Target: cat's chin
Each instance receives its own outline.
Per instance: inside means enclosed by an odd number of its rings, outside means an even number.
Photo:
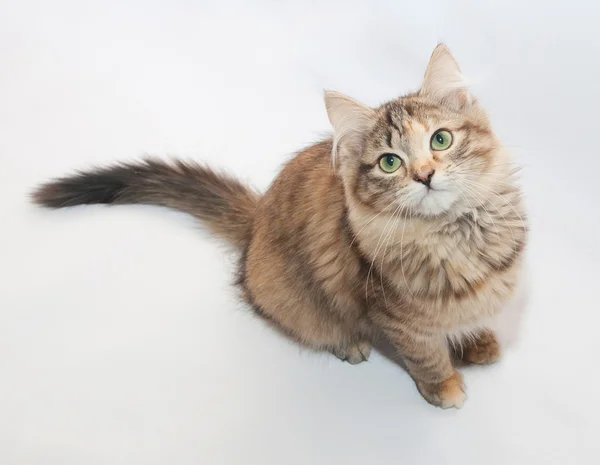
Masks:
[[[414,208],[420,214],[424,216],[438,216],[449,212],[458,199],[458,194],[449,190],[429,190]]]

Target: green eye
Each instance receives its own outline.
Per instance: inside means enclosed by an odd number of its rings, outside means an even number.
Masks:
[[[452,142],[452,135],[449,131],[445,130],[440,130],[432,135],[430,146],[432,150],[439,151],[446,150],[451,146]]]
[[[397,155],[391,154],[385,154],[380,157],[379,161],[379,165],[382,170],[387,173],[392,173],[396,171],[401,167],[402,163],[401,159]]]

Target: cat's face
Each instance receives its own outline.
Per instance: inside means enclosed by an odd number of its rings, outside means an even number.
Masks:
[[[461,81],[458,66],[444,46],[438,46],[432,57],[420,92],[388,103],[376,109],[368,108],[340,94],[328,93],[326,99],[329,115],[335,130],[335,159],[349,194],[357,201],[378,211],[428,217],[440,215],[452,210],[455,205],[475,202],[484,195],[488,184],[489,171],[494,165],[494,150],[498,145],[485,112],[466,90]]]
[[[377,110],[377,121],[363,140],[362,150],[346,161],[346,171],[354,172],[352,190],[358,200],[378,210],[386,208],[404,209],[404,213],[428,216],[443,214],[464,197],[478,197],[481,177],[492,162],[491,154],[496,144],[487,119],[481,113],[449,108],[425,97],[411,96],[387,104]]]

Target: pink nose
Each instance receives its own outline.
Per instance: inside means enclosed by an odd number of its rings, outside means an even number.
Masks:
[[[414,180],[423,184],[430,188],[431,181],[435,171],[430,165],[424,165],[415,170],[413,178]]]

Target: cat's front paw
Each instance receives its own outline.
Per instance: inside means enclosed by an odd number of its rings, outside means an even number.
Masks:
[[[419,391],[426,400],[433,405],[438,406],[444,409],[453,408],[460,408],[463,406],[466,396],[462,375],[455,371],[452,376],[440,383],[433,384],[418,382],[416,383]]]
[[[464,341],[461,348],[456,351],[458,358],[465,362],[475,364],[491,364],[499,360],[501,356],[501,347],[494,333],[490,331],[484,331],[476,336],[474,339]]]
[[[337,357],[341,360],[349,363],[354,365],[368,360],[371,352],[371,343],[366,341],[361,341],[357,343],[347,347],[334,349],[331,352]]]

